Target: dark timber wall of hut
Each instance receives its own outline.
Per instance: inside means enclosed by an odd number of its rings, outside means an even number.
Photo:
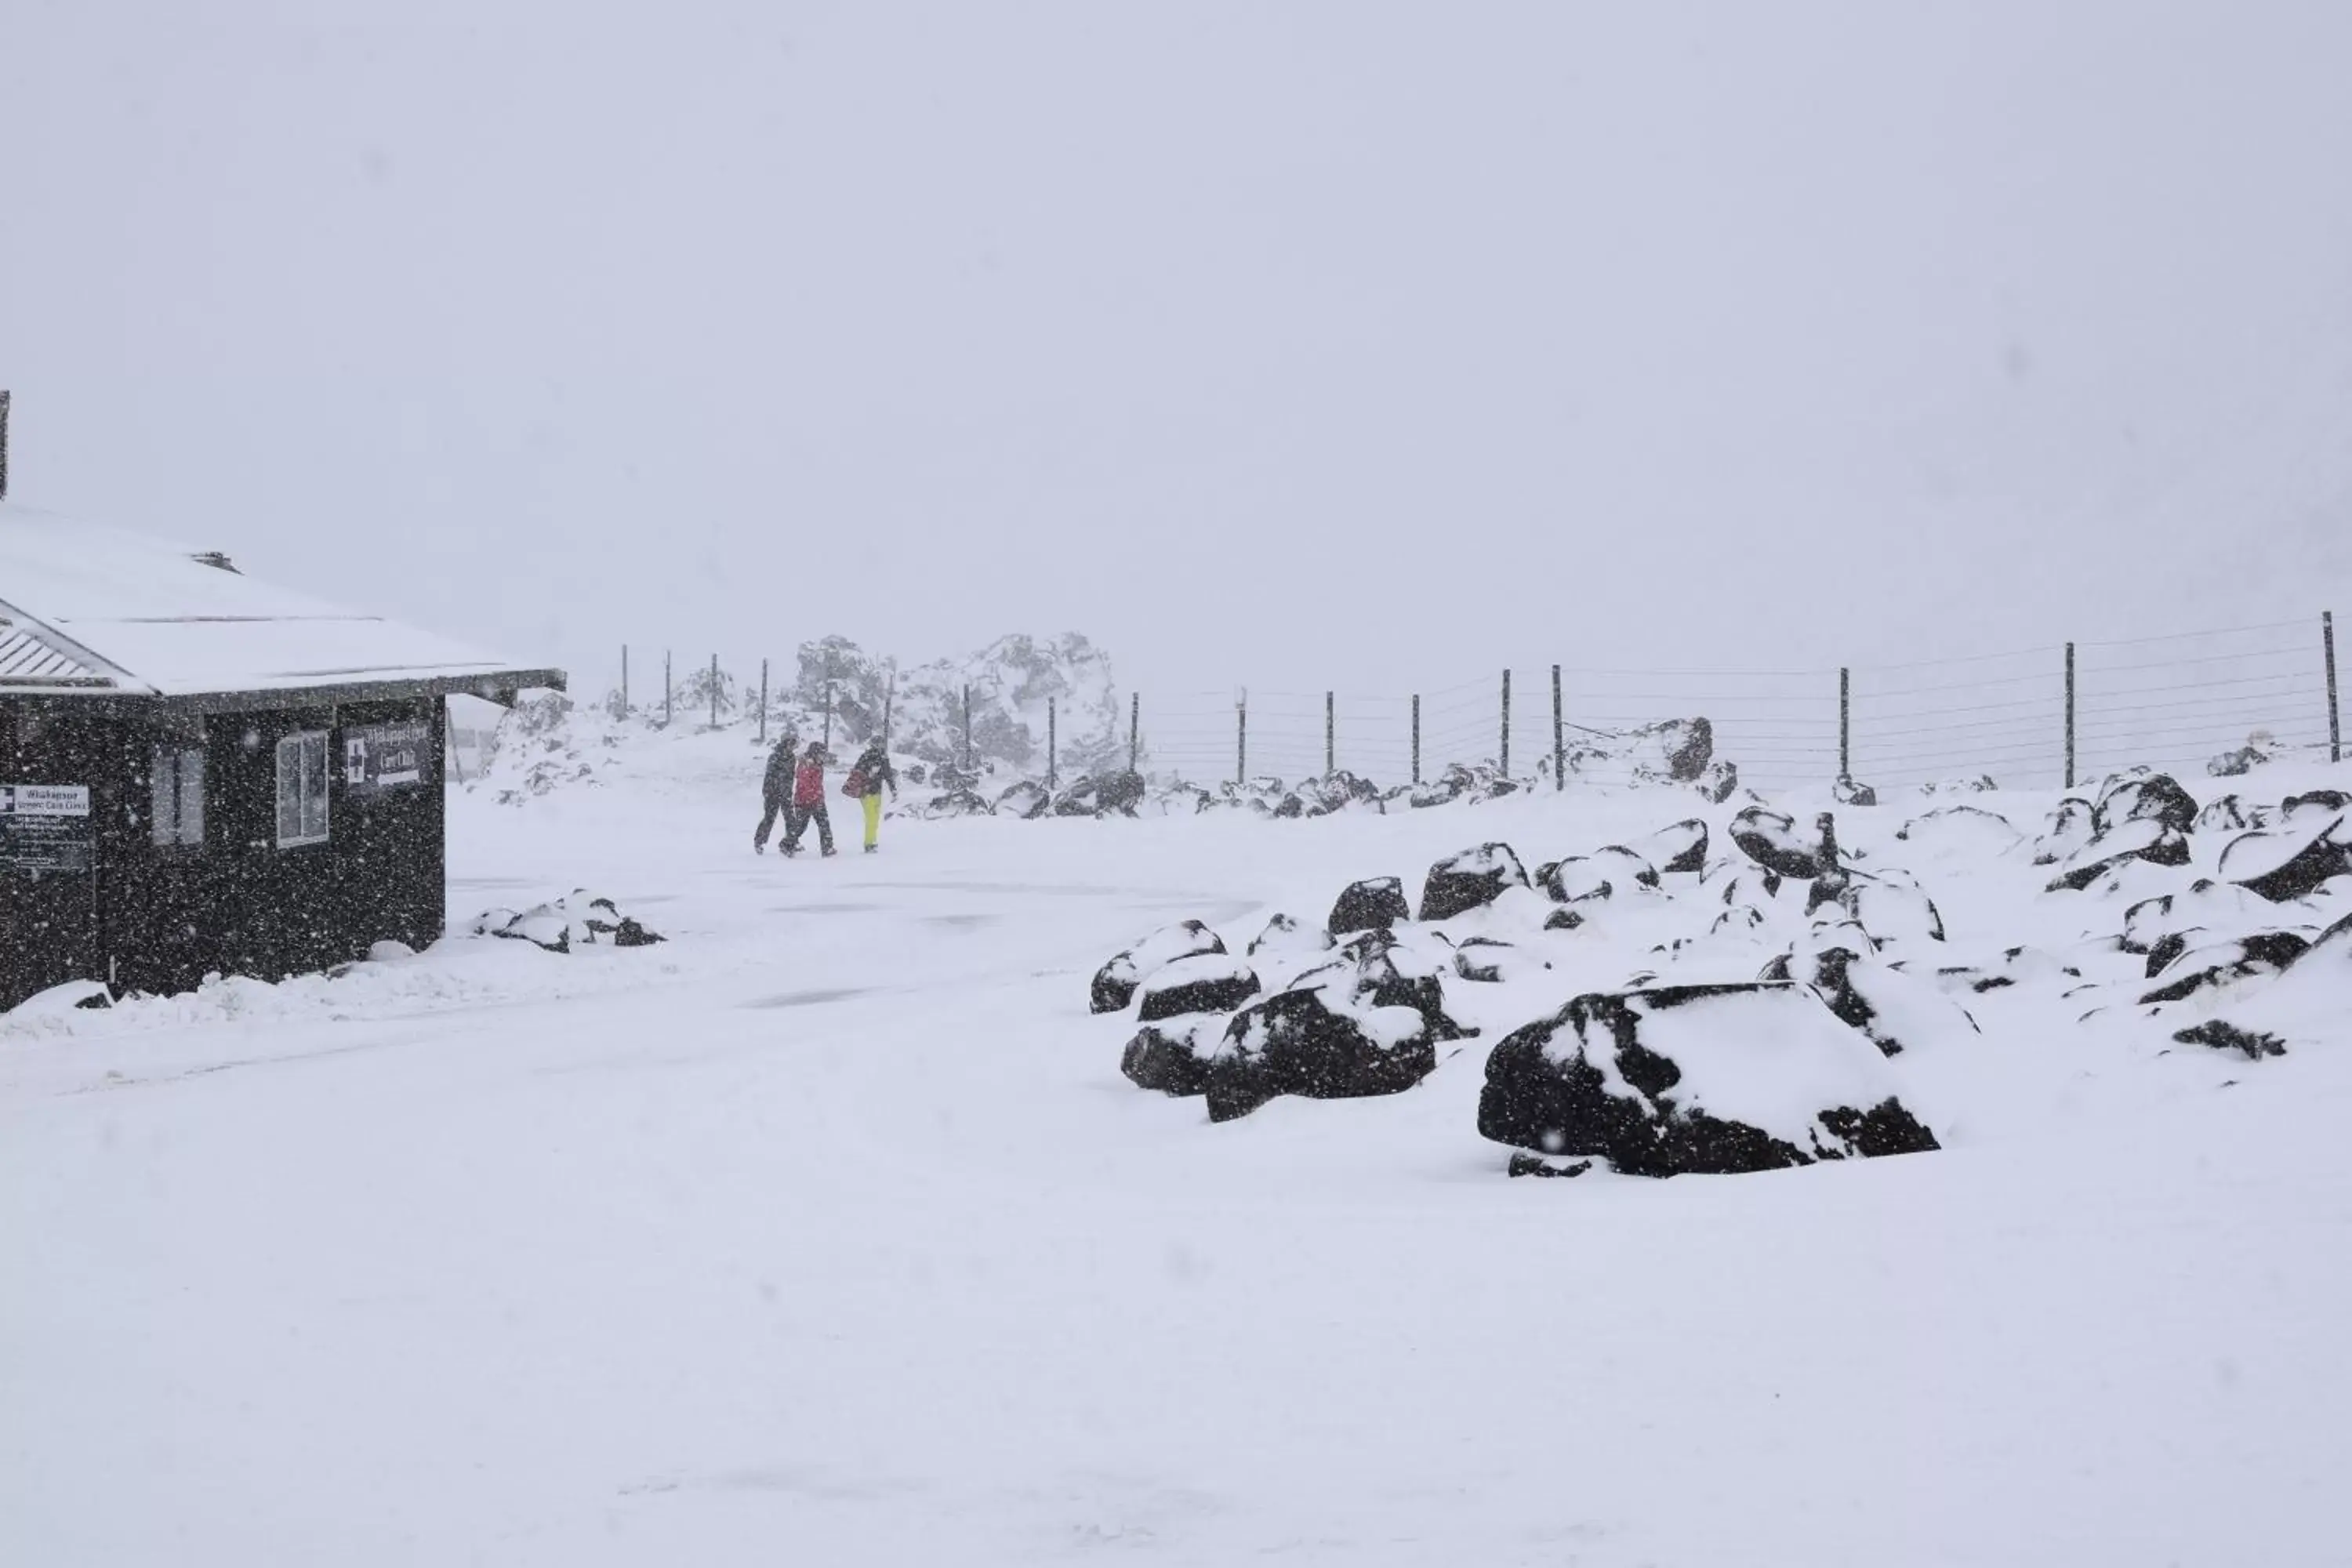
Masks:
[[[94,865],[89,872],[28,871],[0,861],[0,1008],[68,979],[110,980],[117,993],[188,990],[214,972],[276,980],[363,956],[373,942],[391,939],[421,948],[443,934],[446,909],[444,728],[437,697],[359,705],[209,713],[125,700],[0,699],[0,783],[89,785]],[[278,742],[303,731],[324,731],[328,814],[325,842],[278,847]],[[157,844],[153,773],[159,753],[202,752],[202,842]],[[423,736],[416,783],[373,788],[347,777],[348,742],[358,731],[388,723],[419,727]]]

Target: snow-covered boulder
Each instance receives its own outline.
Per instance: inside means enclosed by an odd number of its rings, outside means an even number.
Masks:
[[[2219,864],[2220,877],[2275,903],[2305,898],[2332,878],[2352,871],[2352,813],[2307,808],[2283,810],[2281,826],[2275,831],[2249,833],[2231,841],[2224,849]]]
[[[1660,872],[1645,857],[1627,847],[1611,846],[1586,857],[1571,857],[1538,867],[1535,885],[1554,903],[1570,904],[1609,900],[1622,892],[1628,894],[1661,887]]]
[[[1808,991],[1788,983],[1667,987],[1579,996],[1553,1016],[1517,1031],[1495,1047],[1477,1112],[1479,1131],[1488,1139],[1543,1155],[1604,1157],[1620,1173],[1653,1176],[1751,1172],[1837,1159],[1933,1150],[1936,1138],[1898,1099],[1892,1069],[1870,1039],[1840,1021]]]
[[[1346,770],[1337,770],[1328,774],[1300,782],[1297,793],[1305,805],[1307,816],[1322,816],[1356,805],[1377,811],[1383,809],[1381,792],[1369,781]]]
[[[1677,875],[1701,872],[1707,867],[1710,834],[1705,820],[1691,817],[1648,834],[1623,847],[1626,851],[1637,857],[1654,868],[1652,886],[1657,874]]]
[[[1800,829],[1791,816],[1759,806],[1743,809],[1733,817],[1729,832],[1735,845],[1757,865],[1780,877],[1806,880],[1827,874],[1839,865],[1832,818],[1826,813],[1820,815],[1811,834]]]
[[[1727,760],[1717,760],[1709,763],[1694,783],[1694,787],[1710,803],[1720,804],[1729,799],[1738,788],[1738,776],[1736,764]]]
[[[2084,980],[2084,970],[2042,949],[2021,945],[2005,949],[1990,963],[1947,965],[1935,970],[1933,979],[1939,987],[1950,993],[1982,994],[2017,987],[2042,987],[2063,991]]]
[[[1631,766],[1636,782],[1654,780],[1689,784],[1701,780],[1713,760],[1714,742],[1710,721],[1703,717],[1665,721],[1624,732],[1621,755]]]
[[[1124,1048],[1120,1063],[1123,1075],[1141,1088],[1183,1098],[1205,1093],[1211,1062],[1230,1020],[1223,1013],[1192,1015],[1145,1024]]]
[[[1832,784],[1832,797],[1841,805],[1858,807],[1874,807],[1878,802],[1877,792],[1870,785],[1857,782],[1849,775],[1841,774]]]
[[[1328,922],[1328,931],[1337,934],[1389,930],[1399,921],[1409,921],[1412,915],[1400,879],[1392,876],[1359,880],[1344,889],[1336,901]]]
[[[2103,833],[2128,822],[2153,820],[2178,833],[2186,833],[2193,827],[2200,809],[2196,802],[2176,780],[2167,773],[2150,773],[2111,779],[2103,788],[2095,812],[2096,826]]]
[[[992,808],[996,815],[1031,821],[1044,816],[1051,803],[1051,797],[1044,785],[1034,781],[1024,780],[1010,786],[999,795]]]
[[[1875,873],[1847,871],[1817,879],[1808,901],[1809,915],[1832,903],[1841,909],[1880,946],[1902,946],[1947,940],[1945,929],[1938,908],[1906,870],[1888,867]]]
[[[1146,790],[1140,774],[1120,771],[1080,777],[1054,798],[1052,811],[1057,816],[1137,816]]]
[[[1090,989],[1091,1011],[1097,1014],[1124,1010],[1132,1001],[1141,983],[1167,964],[1199,954],[1223,954],[1227,951],[1220,935],[1195,919],[1160,929],[1108,961],[1093,978]]]
[[[488,911],[467,924],[472,934],[527,941],[549,952],[566,953],[584,946],[604,945],[625,948],[650,945],[667,940],[620,910],[614,900],[583,889],[523,910],[498,910]]]
[[[2246,980],[2284,972],[2310,948],[2307,939],[2294,932],[2271,931],[2223,942],[2207,947],[2187,948],[2150,973],[2160,983],[2139,996],[2143,1005],[2182,1001],[2202,991],[2220,990]]]
[[[2050,815],[2036,842],[2032,864],[2039,866],[2055,865],[2073,860],[2093,839],[2097,833],[2096,809],[2091,801],[2071,795],[2062,800]]]
[[[1400,1006],[1412,1008],[1423,1016],[1433,1040],[1454,1040],[1476,1033],[1457,1022],[1446,1009],[1443,975],[1454,973],[1454,950],[1442,935],[1416,927],[1404,936],[1393,931],[1366,931],[1341,946],[1327,963],[1300,973],[1286,989],[1328,989],[1349,1009]]]
[[[993,808],[990,802],[971,788],[961,787],[949,790],[934,797],[919,809],[919,815],[925,819],[939,819],[992,815]]]
[[[1198,953],[1170,962],[1142,978],[1139,987],[1139,1018],[1146,1023],[1197,1013],[1231,1013],[1262,992],[1262,984],[1251,965],[1241,958],[1223,952]]]
[[[1894,837],[1899,840],[1913,843],[1933,852],[1990,857],[2008,853],[2023,837],[2006,816],[1969,804],[1937,807],[1906,822]]]
[[[1234,1016],[1211,1063],[1204,1091],[1212,1121],[1233,1121],[1285,1094],[1318,1099],[1360,1098],[1397,1093],[1412,1088],[1435,1068],[1435,1044],[1422,1015],[1406,1006],[1346,1006],[1340,994],[1319,988],[1282,992]]]
[[[1765,981],[1796,981],[1809,987],[1841,1021],[1863,1033],[1889,1058],[1908,1050],[1937,1049],[1981,1033],[1974,1019],[1932,980],[1869,958],[1849,947],[1836,946],[1776,959],[1759,976]]]
[[[2270,814],[2269,808],[2248,804],[2237,794],[2227,794],[2206,803],[2192,825],[2192,833],[2240,832],[2265,826]]]
[[[2177,867],[2188,864],[2191,855],[2185,832],[2157,815],[2126,819],[2100,831],[2063,863],[2060,872],[2047,886],[2047,891],[2083,890],[2109,877],[2127,862],[2143,861],[2158,867]]]
[[[1245,950],[1252,963],[1263,974],[1275,977],[1277,989],[1286,985],[1289,977],[1323,960],[1336,944],[1329,931],[1308,925],[1286,913],[1276,913]]]
[[[1442,921],[1493,902],[1508,887],[1527,888],[1529,880],[1516,853],[1507,844],[1490,842],[1449,857],[1433,864],[1427,874],[1422,897],[1420,919],[1424,921]]]

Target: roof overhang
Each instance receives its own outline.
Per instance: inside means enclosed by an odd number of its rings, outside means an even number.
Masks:
[[[561,669],[542,668],[495,671],[403,679],[366,680],[311,686],[278,686],[247,690],[159,695],[152,692],[125,691],[109,685],[20,686],[0,683],[0,697],[48,698],[140,711],[205,715],[308,709],[438,699],[463,694],[510,707],[521,690],[541,688],[566,689],[568,678]]]

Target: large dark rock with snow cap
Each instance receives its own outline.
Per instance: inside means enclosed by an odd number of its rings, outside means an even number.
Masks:
[[[1411,920],[1412,912],[1399,877],[1381,877],[1353,882],[1339,896],[1328,922],[1328,931],[1337,934],[1389,930],[1398,921]]]
[[[1878,946],[1946,941],[1946,930],[1935,902],[1908,873],[1894,867],[1876,873],[1844,871],[1817,879],[1808,899],[1807,914],[1814,914],[1824,906],[1834,905],[1867,931]]]
[[[2157,954],[2151,953],[2151,976],[2162,982],[2140,995],[2143,1005],[2183,1001],[2201,991],[2220,990],[2247,979],[2283,972],[2306,952],[2311,943],[2294,932],[2274,931],[2260,933],[2200,948],[2190,948],[2179,938],[2168,938],[2163,947],[2179,942],[2183,950],[2158,967],[2153,965]]]
[[[1381,790],[1367,780],[1344,769],[1302,782],[1296,792],[1305,805],[1306,816],[1327,816],[1355,805],[1376,810],[1383,809]]]
[[[2049,882],[2047,891],[2083,890],[2109,876],[2132,860],[2143,860],[2157,866],[2175,867],[2188,864],[2191,855],[2186,833],[2154,816],[2126,820],[2098,833],[2064,862],[2059,875]]]
[[[1439,860],[1429,869],[1423,892],[1420,917],[1424,921],[1441,921],[1494,902],[1507,889],[1528,887],[1528,877],[1515,852],[1507,844],[1490,842]]]
[[[1660,871],[1644,857],[1632,848],[1613,845],[1588,857],[1570,857],[1539,866],[1534,883],[1552,902],[1569,904],[1611,900],[1619,893],[1660,888]]]
[[[1052,797],[1044,785],[1034,781],[1024,780],[1010,786],[999,795],[994,807],[996,815],[1025,820],[1033,820],[1044,816],[1052,803]]]
[[[1734,844],[1756,864],[1780,877],[1801,879],[1818,878],[1834,869],[1838,864],[1833,822],[1828,814],[1821,814],[1811,834],[1800,829],[1791,816],[1759,806],[1746,808],[1734,816],[1729,828]]]
[[[1664,779],[1680,783],[1696,783],[1706,774],[1713,756],[1712,723],[1704,717],[1664,721],[1625,732],[1623,755],[1630,763],[1636,779]]]
[[[1150,1022],[1197,1013],[1228,1013],[1244,1005],[1263,988],[1250,963],[1227,952],[1205,952],[1172,961],[1144,977],[1139,988],[1140,1021]]]
[[[2070,796],[2061,800],[2047,819],[2042,832],[2036,840],[2033,865],[2042,866],[2054,865],[2073,859],[2097,834],[2096,809],[2089,800]]]
[[[1736,764],[1729,761],[1719,759],[1708,764],[1695,782],[1695,788],[1711,803],[1720,804],[1727,800],[1738,788],[1738,776]]]
[[[1454,971],[1453,949],[1436,933],[1417,932],[1414,942],[1404,942],[1393,931],[1364,931],[1339,948],[1328,962],[1298,974],[1286,989],[1329,989],[1349,1008],[1409,1007],[1423,1016],[1432,1038],[1446,1042],[1476,1033],[1457,1022],[1446,1009],[1443,975]]]
[[[1188,921],[1156,931],[1130,948],[1113,956],[1095,975],[1090,989],[1091,1010],[1097,1014],[1122,1010],[1130,1003],[1142,981],[1167,964],[1195,954],[1225,952],[1224,943],[1215,932],[1198,921]]]
[[[1234,1120],[1285,1094],[1318,1099],[1360,1098],[1401,1092],[1414,1086],[1435,1067],[1435,1044],[1421,1014],[1403,1006],[1350,1007],[1338,991],[1318,987],[1279,993],[1234,1015],[1211,1063],[1204,1088],[1212,1121]]]
[[[2095,826],[2104,834],[2127,822],[2156,821],[2177,833],[2187,833],[2194,826],[2200,809],[2197,803],[2175,779],[2163,773],[2129,775],[2111,781],[2102,793],[2095,813]]]
[[[1780,956],[1759,977],[1767,981],[1795,981],[1809,986],[1839,1020],[1862,1032],[1887,1057],[1968,1039],[1981,1032],[1972,1016],[1948,998],[1937,982],[1875,961],[1852,947],[1837,946]]]
[[[1963,847],[1988,854],[2004,853],[2017,845],[2021,837],[2006,816],[1974,805],[1954,805],[1934,808],[1906,822],[1895,836],[1897,840],[1917,843],[1931,849],[1950,849]]]
[[[2276,831],[2248,833],[2230,842],[2218,863],[2220,877],[2274,903],[2305,898],[2332,878],[2352,871],[2352,814],[2307,810],[2282,813],[2282,825]]]
[[[1898,1099],[1891,1069],[1872,1040],[1841,1022],[1809,992],[1790,984],[1759,984],[1664,988],[1579,996],[1554,1016],[1514,1032],[1491,1053],[1478,1113],[1478,1131],[1488,1139],[1542,1154],[1601,1156],[1622,1173],[1653,1176],[1760,1171],[1826,1160],[1933,1150],[1936,1138]]]
[[[1832,797],[1842,805],[1859,807],[1875,806],[1878,802],[1877,793],[1873,786],[1853,780],[1850,775],[1840,774],[1832,787]]]
[[[1205,1092],[1212,1060],[1229,1022],[1223,1014],[1198,1014],[1146,1024],[1123,1049],[1121,1073],[1139,1087],[1175,1096],[1196,1096]]]
[[[1631,842],[1624,847],[1646,860],[1659,874],[1676,875],[1702,872],[1707,865],[1710,844],[1709,831],[1704,819],[1691,818],[1666,826]]]

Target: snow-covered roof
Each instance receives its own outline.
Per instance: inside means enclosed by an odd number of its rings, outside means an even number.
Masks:
[[[476,683],[561,684],[561,675],[549,668],[501,658],[413,626],[278,588],[198,557],[202,552],[132,531],[5,502],[0,505],[0,692],[188,697],[419,683],[453,687]]]

